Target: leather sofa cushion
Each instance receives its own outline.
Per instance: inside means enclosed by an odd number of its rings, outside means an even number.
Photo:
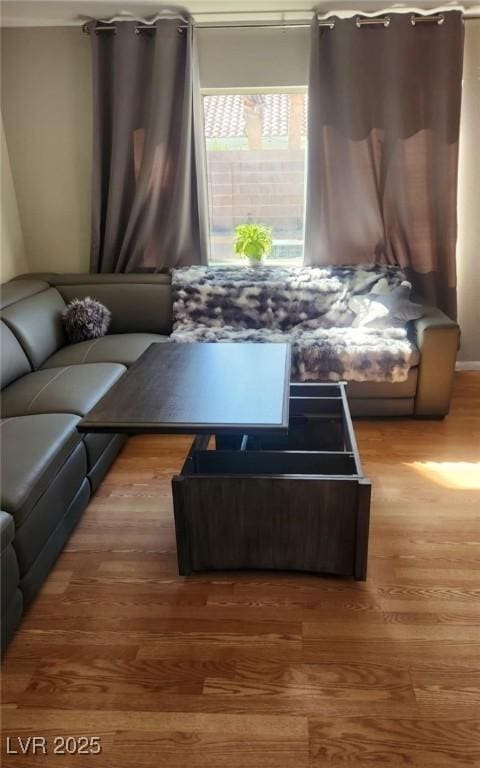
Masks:
[[[144,333],[153,332],[161,334],[170,334],[172,329],[172,301],[170,280],[159,282],[110,282],[112,276],[103,276],[108,279],[100,282],[95,274],[95,282],[89,281],[82,284],[68,285],[58,283],[57,287],[67,304],[74,298],[82,299],[89,296],[103,303],[111,312],[110,332],[114,334],[131,332]]]
[[[1,409],[3,418],[32,414],[51,413],[70,413],[82,416],[86,414],[123,374],[126,369],[123,365],[108,363],[99,363],[91,365],[78,365],[39,370],[21,378],[2,391]]]
[[[47,359],[42,367],[47,368],[85,363],[109,362],[122,364],[128,367],[136,361],[140,356],[152,343],[169,342],[169,337],[150,333],[134,333],[132,334],[124,334],[110,335],[96,339],[66,346]]]
[[[74,448],[82,438],[75,428],[80,418],[71,414],[38,414],[5,419],[0,422],[0,435],[2,442],[1,488],[1,506],[14,517],[16,526],[21,524],[50,483]]]
[[[15,380],[31,371],[31,366],[21,346],[15,336],[5,323],[1,320],[0,325],[1,371],[1,387],[2,389]]]
[[[65,307],[65,303],[58,291],[54,287],[12,304],[2,311],[2,318],[14,333],[21,344],[34,369],[36,369],[52,354],[66,343],[66,339],[61,314]]]
[[[4,309],[10,305],[28,297],[44,291],[49,288],[49,284],[42,279],[32,279],[26,276],[25,278],[12,280],[6,283],[2,284],[0,299],[0,309]]]

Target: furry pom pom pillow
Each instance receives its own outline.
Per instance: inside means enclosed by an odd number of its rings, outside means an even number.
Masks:
[[[81,300],[77,299],[73,299],[62,313],[62,317],[67,337],[70,343],[79,342],[104,336],[107,332],[109,327],[111,315],[110,311],[100,302],[90,297],[86,297]]]

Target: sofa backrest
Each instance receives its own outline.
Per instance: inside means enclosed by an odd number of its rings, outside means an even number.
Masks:
[[[19,279],[14,279],[2,284],[0,292],[0,310],[3,310],[9,306],[23,299],[41,292],[49,288],[49,284],[45,279],[36,277],[32,278],[28,274]]]
[[[32,367],[22,347],[12,331],[3,321],[0,321],[0,338],[1,360],[0,381],[1,389],[7,386],[18,378],[30,372]]]
[[[45,285],[45,289],[35,292],[31,295],[26,295],[27,291],[23,280],[18,281],[14,280],[2,287],[2,294],[7,293],[11,299],[18,290],[18,301],[8,301],[6,307],[2,307],[1,314],[2,319],[21,345],[29,362],[34,369],[39,368],[45,360],[66,343],[66,339],[61,314],[65,307],[65,303],[59,292],[54,288]]]
[[[112,314],[109,333],[149,332],[169,335],[172,329],[172,298],[170,274],[144,274],[140,273],[118,274],[80,274],[38,273],[34,275],[23,275],[1,287],[7,294],[7,289],[15,285],[20,292],[23,284],[42,286],[41,291],[50,286],[56,288],[66,304],[74,298],[82,299],[89,295],[105,304]]]
[[[171,279],[169,274],[131,274],[46,274],[40,276],[58,289],[66,304],[75,298],[82,299],[89,296],[103,303],[111,311],[111,322],[108,334],[145,332],[169,335],[172,329],[172,312]]]

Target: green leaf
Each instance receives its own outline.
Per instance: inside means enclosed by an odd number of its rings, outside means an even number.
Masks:
[[[255,260],[260,261],[264,255],[268,255],[271,251],[273,242],[272,239],[272,232],[271,228],[259,224],[249,223],[239,225],[235,228],[234,249],[236,254],[245,256]]]

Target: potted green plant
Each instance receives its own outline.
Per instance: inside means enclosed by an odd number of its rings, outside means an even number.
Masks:
[[[235,229],[234,247],[236,255],[241,255],[245,257],[249,260],[251,266],[258,266],[271,251],[272,247],[272,233],[271,228],[258,224],[250,223],[238,225]]]

